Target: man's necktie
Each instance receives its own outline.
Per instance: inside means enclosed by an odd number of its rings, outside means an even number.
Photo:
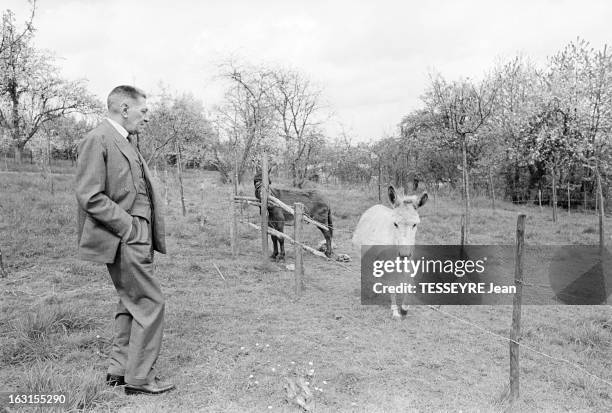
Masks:
[[[150,183],[146,178],[144,171],[144,167],[143,166],[144,160],[141,155],[137,146],[137,140],[138,135],[134,134],[128,134],[127,138],[130,143],[134,149],[136,154],[138,164],[140,168],[142,178],[146,186],[147,194],[151,200],[151,196],[152,192],[150,185]],[[151,207],[154,204],[151,202]]]
[[[138,149],[137,146],[137,135],[135,134],[128,134],[127,139],[130,144],[137,150]]]

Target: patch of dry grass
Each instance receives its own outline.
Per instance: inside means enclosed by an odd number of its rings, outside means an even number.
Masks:
[[[106,385],[102,376],[98,374],[95,367],[91,365],[82,365],[77,368],[65,368],[54,362],[36,362],[24,371],[18,385],[22,389],[27,389],[28,393],[58,395],[66,395],[66,403],[61,407],[61,411],[89,411],[99,408],[109,408],[112,400],[116,397],[115,392]]]
[[[50,305],[44,304],[28,311],[22,316],[11,321],[0,354],[0,364],[16,365],[36,360],[57,359],[61,357],[70,341],[65,339],[75,332],[89,331],[95,328],[98,323],[97,319],[83,314],[75,308],[54,304]]]

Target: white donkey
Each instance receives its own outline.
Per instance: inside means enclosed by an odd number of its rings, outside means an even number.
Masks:
[[[420,197],[415,195],[409,196],[398,194],[393,186],[389,186],[388,191],[389,200],[392,205],[392,209],[380,204],[371,207],[361,216],[353,235],[352,241],[355,246],[370,245],[388,245],[397,247],[397,257],[410,257],[413,253],[417,229],[420,219],[417,209],[424,205],[427,201],[428,197],[427,193],[423,193]],[[400,318],[395,294],[391,294],[391,307],[393,314],[393,318]],[[402,304],[402,312],[406,311],[409,306]]]

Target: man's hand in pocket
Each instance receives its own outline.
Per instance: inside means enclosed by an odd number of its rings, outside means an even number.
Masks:
[[[138,221],[138,217],[134,216],[133,218],[132,216],[132,223],[131,230],[126,240],[124,241],[129,242],[133,241],[136,237],[138,233],[138,227],[139,223]]]

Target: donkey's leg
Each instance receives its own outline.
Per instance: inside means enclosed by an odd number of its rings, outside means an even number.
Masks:
[[[284,262],[285,260],[285,253],[284,242],[284,238],[280,237],[279,240],[280,252],[278,257],[278,261],[280,261]]]
[[[326,253],[325,253],[328,258],[332,256],[332,237],[330,231],[325,231],[324,234],[326,242]]]
[[[270,256],[270,258],[276,260],[278,255],[278,249],[277,242],[278,244],[278,239],[276,236],[272,235],[271,236],[273,247],[273,252]]]
[[[322,233],[325,239],[326,243],[326,249],[325,254],[328,258],[332,256],[332,238],[331,233],[330,231],[319,228],[319,229]]]
[[[393,293],[391,295],[391,303],[392,317],[395,319],[401,319],[400,313],[399,313],[397,304],[396,299],[396,295],[397,294]]]
[[[404,294],[402,299],[401,308],[401,314],[402,316],[406,316],[408,311],[410,307],[406,302],[408,301],[408,294]],[[406,279],[405,282],[406,282],[410,281]]]
[[[408,311],[410,307],[407,303],[406,305],[407,297],[409,295],[405,294],[402,300],[401,308],[400,312],[403,316],[407,315]]]
[[[284,238],[282,237],[278,237],[279,249],[279,254],[277,258],[278,261],[280,261],[284,262],[285,258]],[[276,228],[280,233],[284,233],[284,216],[282,212],[280,212],[276,218],[278,222],[274,223]]]

